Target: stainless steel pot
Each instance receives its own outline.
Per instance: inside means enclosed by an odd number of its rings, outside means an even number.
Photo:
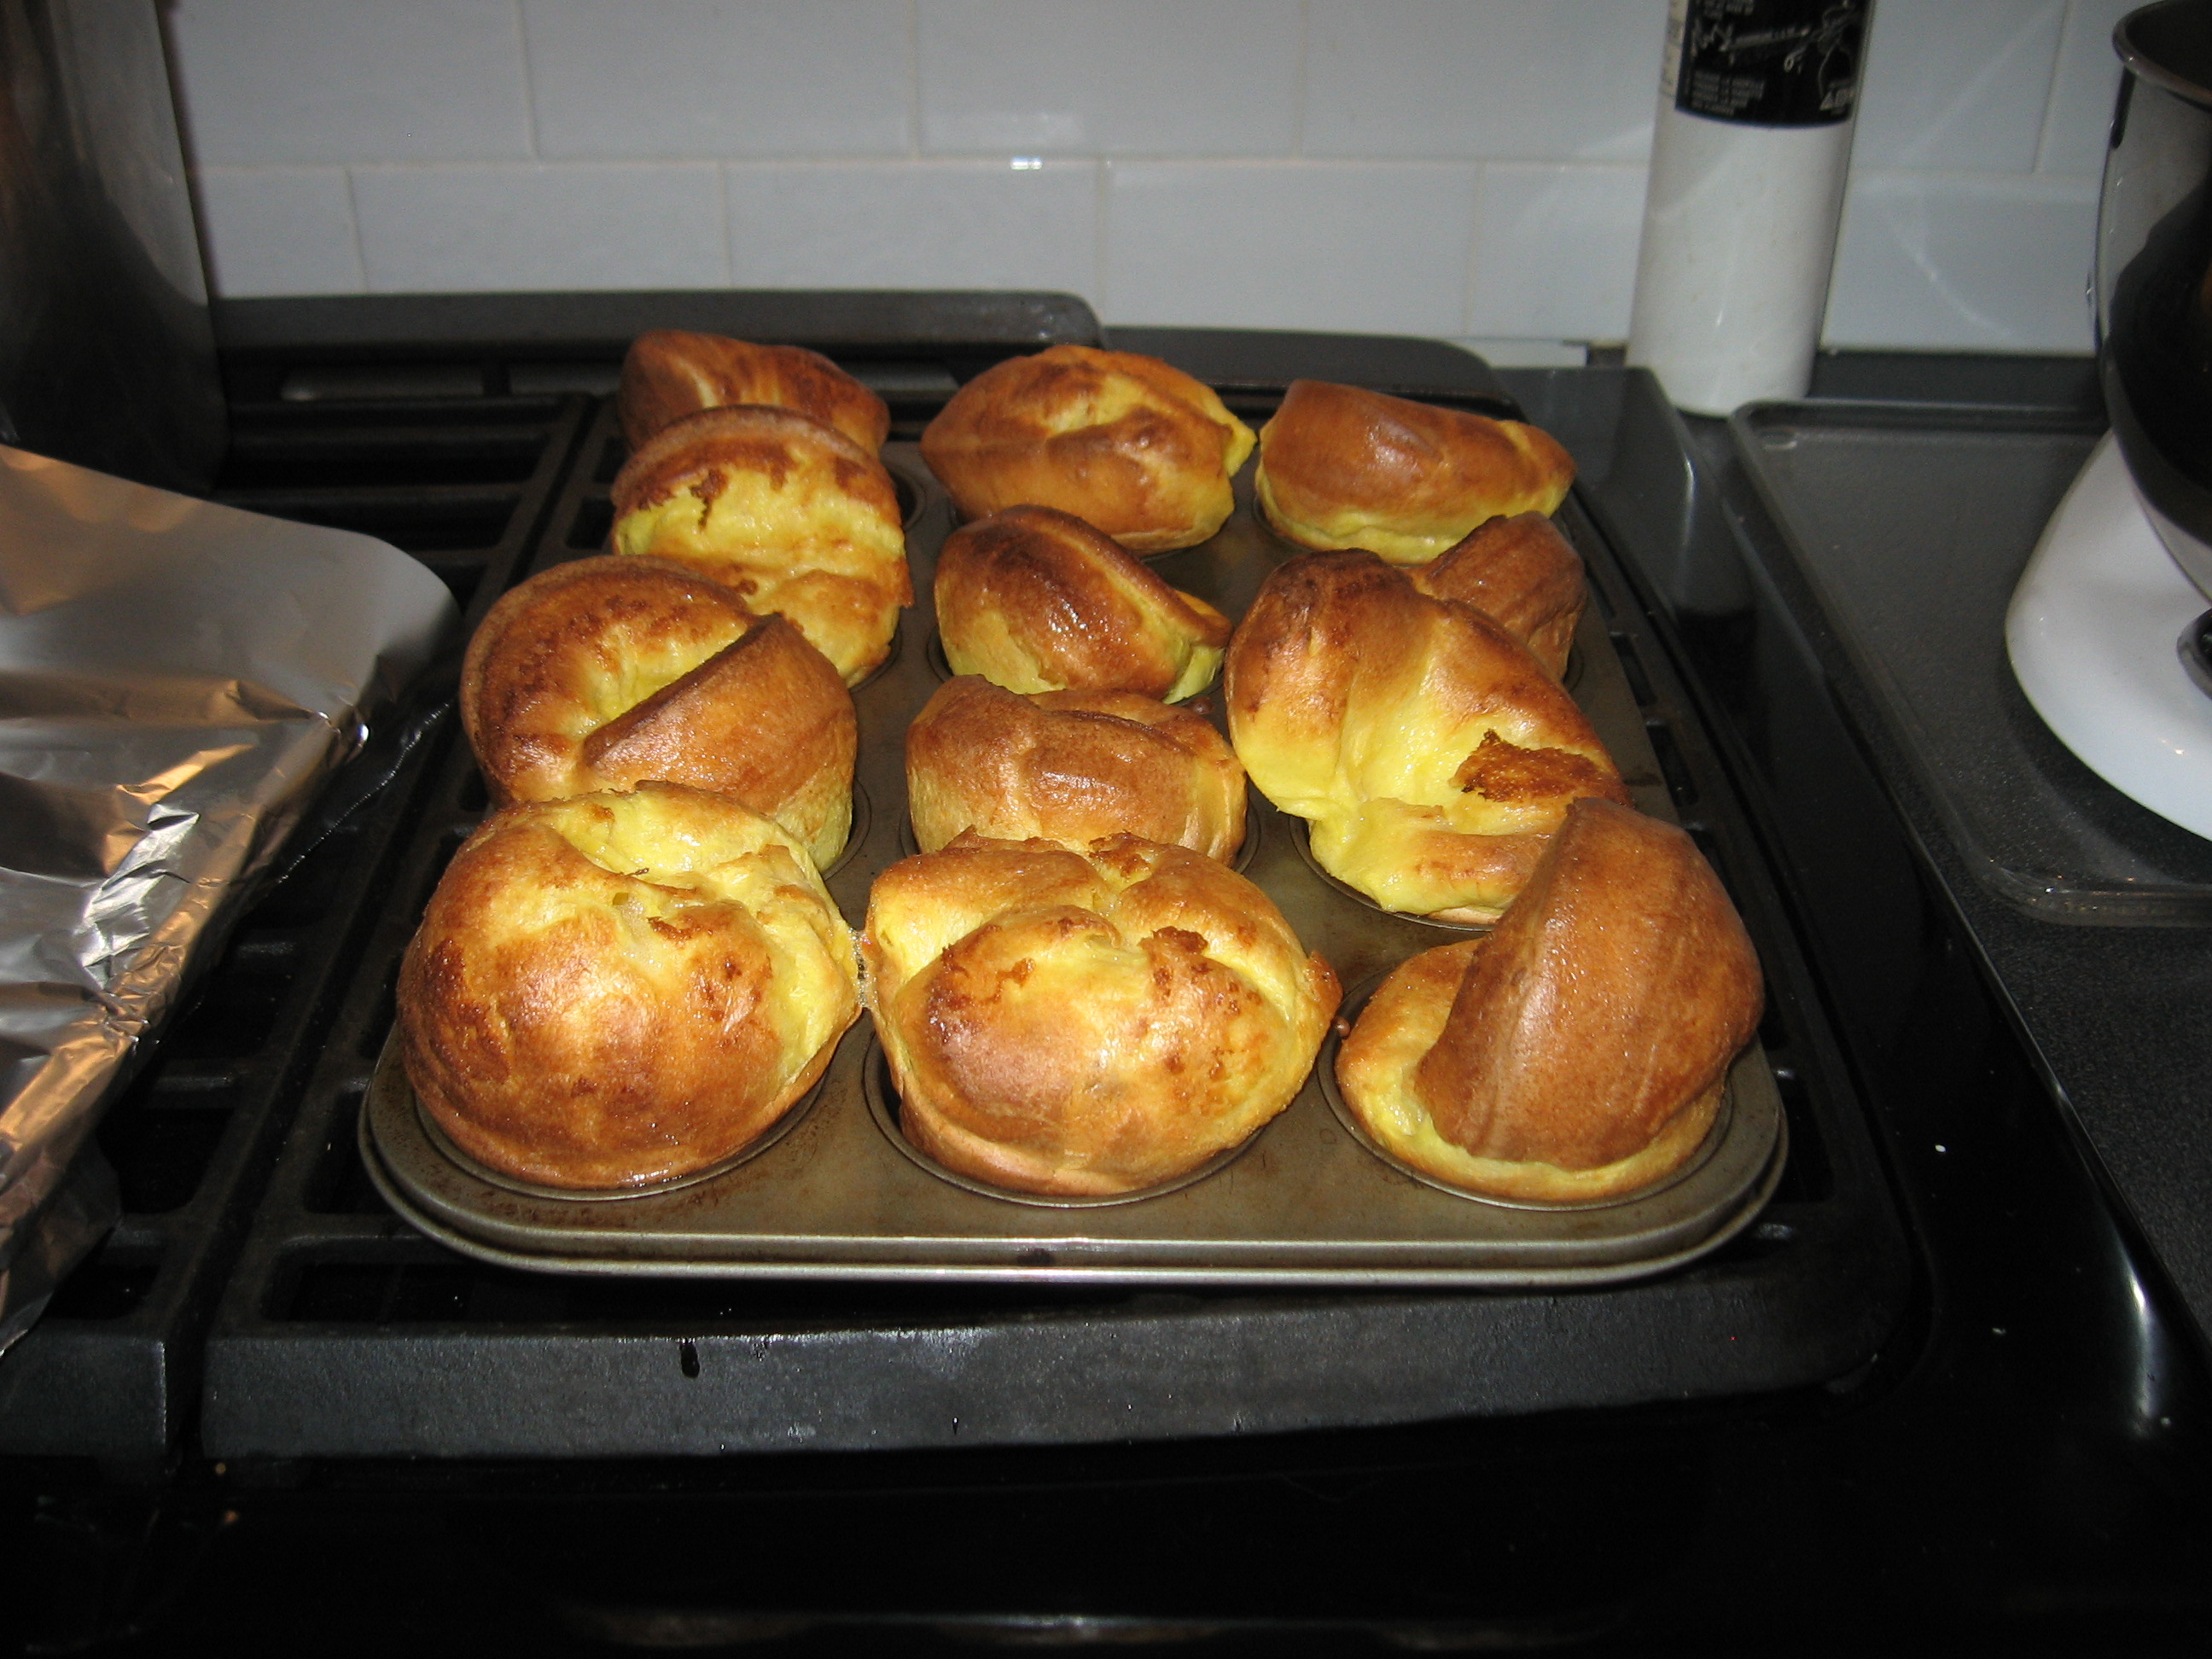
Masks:
[[[2094,281],[2100,379],[2118,441],[2152,520],[2175,558],[2199,586],[2212,595],[2212,0],[2168,0],[2129,15],[2115,27],[2114,46],[2124,66],[2103,178]]]

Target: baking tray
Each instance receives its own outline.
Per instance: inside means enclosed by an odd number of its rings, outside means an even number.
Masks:
[[[359,1121],[362,1152],[373,1181],[401,1216],[456,1250],[493,1263],[568,1273],[724,1277],[1095,1280],[1243,1285],[1522,1287],[1613,1283],[1662,1272],[1717,1248],[1751,1222],[1780,1178],[1784,1155],[1782,1103],[1764,1054],[1755,1044],[1732,1070],[1729,1103],[1692,1166],[1670,1183],[1621,1202],[1577,1206],[1496,1203],[1437,1189],[1370,1151],[1323,1087],[1335,1040],[1289,1109],[1201,1178],[1132,1200],[1073,1201],[988,1194],[939,1174],[893,1133],[896,1098],[866,1019],[847,1034],[818,1090],[775,1145],[708,1180],[613,1200],[523,1191],[471,1164],[424,1121],[388,1042]],[[918,594],[889,663],[855,692],[862,744],[855,778],[867,825],[827,881],[848,920],[862,918],[873,876],[911,849],[904,827],[903,733],[942,678],[930,596],[936,553],[956,517],[912,445],[892,443],[884,453],[908,502],[908,544]],[[1404,958],[1465,931],[1382,912],[1321,877],[1303,854],[1303,827],[1253,793],[1243,872],[1272,896],[1305,945],[1323,954],[1356,998]],[[1604,622],[1607,599],[1599,591],[1583,618],[1567,678],[1643,811],[1675,820],[1668,779]],[[1207,544],[1150,561],[1164,578],[1239,617],[1270,569],[1297,550],[1261,526],[1251,509],[1248,471],[1232,520]],[[1571,502],[1559,525],[1587,554],[1595,532]],[[1220,723],[1218,694],[1200,702]]]
[[[2022,693],[2007,659],[2003,623],[2013,592],[2046,523],[2092,451],[2102,425],[2074,415],[1966,405],[1785,402],[1747,406],[1729,422],[1738,456],[1853,665],[1880,703],[1929,799],[1978,881],[2010,902],[2043,919],[2088,924],[2196,926],[2212,921],[2212,843],[2166,821],[2100,779],[2052,734]]]

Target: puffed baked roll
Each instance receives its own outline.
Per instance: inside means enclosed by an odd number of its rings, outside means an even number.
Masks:
[[[946,539],[939,556],[933,586],[934,606],[946,659],[956,674],[978,674],[1013,692],[1030,693],[1066,690],[1128,691],[1174,702],[1212,683],[1231,630],[1228,619],[1207,602],[1170,586],[1115,542],[1073,514],[1045,507],[1017,506],[960,528]]]
[[[1407,574],[1417,588],[1434,598],[1457,599],[1474,605],[1523,641],[1556,677],[1564,674],[1575,631],[1588,600],[1582,560],[1547,516],[1533,512],[1491,519],[1431,562],[1410,568]]]
[[[1321,866],[1387,908],[1474,924],[1493,921],[1525,883],[1572,800],[1588,795],[1627,803],[1618,771],[1583,714],[1551,672],[1499,624],[1464,602],[1431,598],[1370,552],[1297,555],[1271,574],[1233,637],[1225,664],[1224,687],[1231,740],[1253,782],[1279,807],[1308,820],[1310,845]]]
[[[1231,480],[1254,447],[1254,435],[1205,384],[1155,358],[1066,344],[998,363],[963,386],[926,428],[921,441],[923,456],[964,516],[975,520],[1023,503],[1054,507],[1076,515],[1134,551],[1150,553],[1195,545],[1217,532],[1234,508]]]
[[[1712,1127],[1732,1060],[1750,1040],[1763,1011],[1763,987],[1753,946],[1723,889],[1687,835],[1671,826],[1602,800],[1577,800],[1528,884],[1488,938],[1439,947],[1403,963],[1378,988],[1340,1052],[1336,1073],[1346,1103],[1381,1146],[1435,1178],[1475,1193],[1514,1199],[1587,1201],[1625,1195],[1666,1178],[1691,1158]]]
[[[432,1119],[469,1156],[512,1176],[562,1188],[612,1189],[681,1176],[734,1156],[811,1088],[860,1007],[853,939],[803,848],[775,823],[720,796],[651,782],[634,791],[511,806],[486,820],[450,864],[403,959],[398,989],[398,1026],[407,1075]]]
[[[755,612],[784,614],[834,664],[848,686],[864,678],[887,657],[901,608],[914,599],[896,489],[882,463],[842,434],[804,415],[783,409],[744,405],[704,410],[673,422],[634,453],[613,481],[611,548],[617,555],[655,555],[690,566],[733,589]]]
[[[879,452],[889,433],[890,415],[884,400],[826,357],[810,350],[788,345],[762,345],[707,333],[659,329],[636,337],[624,356],[617,392],[617,414],[626,442],[635,451],[675,420],[703,410],[744,404],[788,408],[833,427],[871,453]]]
[[[1246,805],[1245,772],[1225,741],[1200,714],[1133,693],[1063,691],[1023,696],[975,677],[963,675],[942,685],[909,726],[906,740],[908,796],[916,843],[924,851],[938,850],[965,830],[1006,841],[1039,837],[1078,845],[1125,832],[1228,860],[1243,842]]]
[[[833,666],[785,617],[753,616],[732,591],[672,561],[605,556],[553,566],[502,596],[481,623],[464,660],[459,702],[465,726],[495,804],[559,799],[659,780],[728,795],[784,825],[824,868],[841,853],[849,830],[857,732],[852,699]]]
[[[1340,997],[1334,973],[1303,947],[1267,896],[1213,859],[1125,836],[1101,842],[1085,854],[1041,842],[1013,843],[965,836],[945,850],[901,860],[876,880],[863,939],[871,1012],[900,1095],[902,1129],[916,1146],[950,1169],[1017,1191],[1076,1195],[1129,1192],[1167,1180],[1240,1143],[1287,1105],[1302,1085]]]
[[[1435,558],[1491,517],[1556,511],[1574,479],[1574,463],[1563,447],[1541,428],[1333,383],[1298,380],[1261,431],[1255,496],[1269,525],[1300,546],[1318,550],[1366,549],[1396,564],[1416,564]]]

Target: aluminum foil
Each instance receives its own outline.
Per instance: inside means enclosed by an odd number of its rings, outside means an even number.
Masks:
[[[456,614],[445,586],[418,562],[373,538],[265,518],[0,447],[0,1350],[29,1328],[57,1282],[115,1221],[115,1188],[89,1135],[138,1044],[152,1032],[324,781],[364,743],[369,721],[425,664]]]

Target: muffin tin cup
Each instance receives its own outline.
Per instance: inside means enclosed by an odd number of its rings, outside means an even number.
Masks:
[[[1193,1168],[1167,1180],[1121,1193],[1085,1195],[1027,1192],[1000,1186],[948,1168],[912,1143],[905,1135],[901,1118],[902,1101],[879,1039],[872,1038],[863,1062],[863,1085],[871,1115],[890,1145],[916,1166],[957,1188],[992,1199],[1052,1209],[1091,1209],[1139,1203],[1172,1194],[1206,1179],[1241,1157],[1257,1139],[1261,1130],[1216,1153]]]
[[[619,1196],[557,1192],[494,1177],[431,1135],[392,1050],[378,1067],[360,1124],[361,1148],[372,1179],[403,1218],[461,1253],[505,1265],[570,1273],[751,1278],[1049,1279],[1090,1282],[1328,1287],[1499,1289],[1613,1284],[1663,1271],[1711,1250],[1751,1223],[1779,1180],[1784,1159],[1783,1115],[1756,1060],[1738,1062],[1736,1106],[1696,1165],[1661,1187],[1608,1205],[1540,1207],[1476,1200],[1413,1177],[1346,1131],[1315,1077],[1285,1110],[1243,1143],[1176,1181],[1101,1200],[1012,1193],[957,1176],[913,1149],[898,1133],[877,1046],[848,1031],[812,1108],[792,1113],[781,1136],[716,1174]]]
[[[1728,1109],[1692,1163],[1653,1189],[1595,1206],[1534,1206],[1474,1197],[1427,1181],[1372,1149],[1333,1103],[1334,1041],[1290,1105],[1244,1143],[1176,1182],[1102,1200],[1010,1193],[944,1170],[897,1133],[896,1100],[872,1032],[856,1027],[843,1037],[811,1103],[730,1168],[613,1203],[499,1183],[457,1158],[426,1127],[394,1054],[378,1067],[360,1119],[361,1144],[373,1179],[404,1218],[459,1250],[487,1261],[550,1271],[743,1278],[1027,1280],[1255,1286],[1516,1288],[1608,1284],[1647,1276],[1696,1258],[1749,1224],[1781,1176],[1784,1113],[1772,1073],[1756,1045],[1735,1063]],[[826,877],[848,922],[861,922],[874,876],[913,849],[904,796],[904,731],[941,682],[929,599],[934,557],[953,516],[909,446],[892,445],[886,461],[917,495],[908,536],[918,602],[900,625],[904,647],[854,693],[861,734],[852,848]],[[1237,868],[1269,896],[1306,946],[1327,958],[1346,983],[1364,986],[1439,939],[1477,931],[1384,912],[1316,872],[1301,848],[1304,829],[1255,793]],[[1642,811],[1675,822],[1679,817],[1638,701],[1606,629],[1601,557],[1569,680]],[[1211,543],[1158,557],[1169,580],[1240,617],[1268,571],[1294,552],[1252,516],[1248,467],[1237,515]],[[1588,555],[1603,545],[1571,502],[1559,522]],[[1217,691],[1206,717],[1224,720]]]
[[[818,872],[825,882],[848,866],[868,839],[873,819],[872,804],[866,790],[856,781],[852,788],[852,816],[846,841],[837,855]]]
[[[486,1164],[458,1146],[410,1087],[409,1092],[422,1133],[441,1153],[474,1178],[495,1188],[534,1199],[588,1203],[629,1200],[681,1191],[715,1179],[771,1150],[799,1125],[821,1098],[824,1078],[820,1078],[758,1135],[732,1153],[698,1169],[678,1175],[609,1188],[565,1188],[531,1182]],[[380,1060],[380,1073],[399,1065],[396,1030]]]
[[[1734,1129],[1735,1089],[1726,1087],[1713,1123],[1687,1160],[1662,1178],[1634,1190],[1608,1197],[1581,1200],[1551,1200],[1518,1198],[1480,1192],[1457,1185],[1405,1160],[1377,1141],[1344,1096],[1336,1067],[1342,1045],[1385,977],[1379,975],[1348,993],[1340,1012],[1339,1026],[1325,1039],[1315,1069],[1325,1099],[1344,1129],[1370,1155],[1408,1178],[1470,1202],[1528,1211],[1562,1212],[1604,1211],[1657,1196],[1693,1177],[1729,1140]]]

